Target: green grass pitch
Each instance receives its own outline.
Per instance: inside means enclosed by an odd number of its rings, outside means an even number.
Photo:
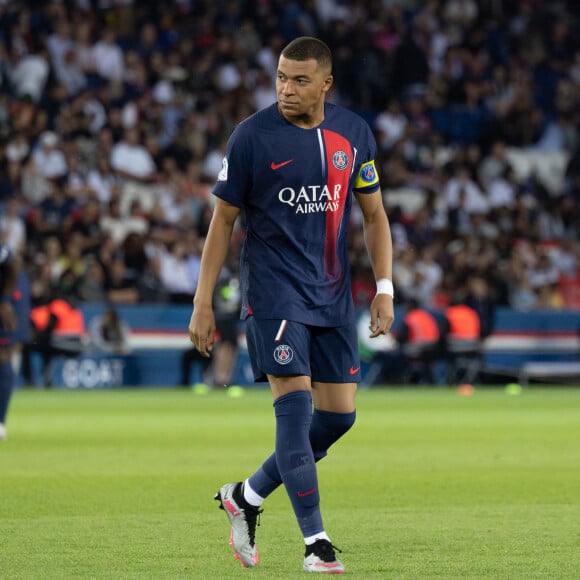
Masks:
[[[13,396],[8,440],[0,445],[0,579],[265,578],[302,578],[303,542],[282,488],[267,500],[257,536],[261,560],[257,568],[245,571],[233,558],[228,544],[228,522],[212,497],[222,483],[245,478],[271,450],[274,424],[270,392],[248,388],[244,397],[230,398],[222,391],[196,397],[191,391],[168,389],[129,389],[100,391],[20,390]],[[580,389],[533,388],[513,397],[496,388],[478,388],[472,396],[461,396],[453,389],[418,390],[413,388],[361,390],[358,399],[357,425],[318,467],[324,520],[333,542],[343,550],[340,556],[351,578],[580,578]]]

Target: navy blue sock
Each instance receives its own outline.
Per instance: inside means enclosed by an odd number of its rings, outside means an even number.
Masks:
[[[252,474],[248,480],[248,482],[252,490],[264,499],[267,497],[282,484],[282,481],[276,460],[276,453],[274,452],[267,458],[254,474]]]
[[[276,460],[280,474],[290,500],[301,531],[305,537],[311,536],[324,530],[319,505],[320,500],[316,467],[309,437],[309,433],[312,415],[312,403],[311,394],[307,391],[297,391],[280,396],[274,403],[276,422]]]
[[[356,418],[356,411],[344,414],[326,411],[314,410],[310,427],[309,438],[315,460],[318,461],[327,455],[327,449],[352,427]],[[276,455],[274,452],[249,479],[250,488],[263,498],[269,496],[282,482],[276,459]]]
[[[334,443],[352,427],[356,419],[356,411],[349,413],[337,413],[328,411],[314,410],[310,433],[310,440],[312,447],[315,460],[318,461],[326,456],[329,448]]]
[[[11,362],[0,362],[0,423],[5,423],[9,404],[15,381],[15,376]]]

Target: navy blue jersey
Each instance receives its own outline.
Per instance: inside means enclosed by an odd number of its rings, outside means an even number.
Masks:
[[[380,185],[374,165],[376,143],[369,126],[360,116],[342,107],[327,103],[325,107],[325,118],[321,125],[312,129],[299,128],[285,120],[274,105],[256,113],[237,126],[229,140],[222,168],[213,191],[216,196],[244,210],[247,229],[241,260],[242,318],[252,314],[259,318],[284,319],[320,326],[338,326],[355,320],[350,285],[350,267],[348,259],[347,232],[354,190],[363,193],[375,192]]]
[[[0,244],[0,292],[3,296],[7,295],[7,290],[6,286],[9,275],[8,269],[11,256],[11,252],[8,246],[4,244]],[[11,330],[6,330],[3,326],[1,319],[0,322],[0,347],[10,347],[14,342],[15,332]],[[13,297],[10,293],[10,300],[13,302]]]
[[[30,341],[30,321],[31,295],[30,282],[27,273],[22,269],[18,276],[16,287],[13,293],[13,306],[17,319],[17,327],[14,338],[18,342],[26,343]]]

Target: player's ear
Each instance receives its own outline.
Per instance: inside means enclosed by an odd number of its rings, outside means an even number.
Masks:
[[[333,82],[333,77],[332,75],[328,75],[325,79],[324,81],[323,88],[323,92],[328,92],[332,86]]]

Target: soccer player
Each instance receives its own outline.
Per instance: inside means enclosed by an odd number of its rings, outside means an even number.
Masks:
[[[12,353],[16,338],[17,324],[18,319],[14,307],[14,294],[20,271],[20,264],[18,259],[5,244],[0,244],[0,440],[4,440],[7,436],[6,425],[6,418],[11,397],[15,382],[15,376],[12,364]]]
[[[216,495],[231,524],[231,543],[236,558],[247,568],[258,563],[255,533],[261,502],[283,482],[305,542],[304,571],[339,574],[345,571],[325,530],[321,514],[316,462],[326,456],[329,449],[355,422],[355,393],[361,377],[347,247],[347,232],[354,193],[361,209],[366,243],[378,288],[371,305],[370,336],[375,337],[388,331],[394,319],[391,236],[374,161],[377,146],[368,125],[359,115],[325,101],[332,84],[332,57],[327,45],[317,39],[303,36],[291,42],[280,54],[276,80],[277,102],[240,122],[229,139],[222,168],[213,191],[217,200],[203,252],[200,275],[189,327],[190,339],[203,356],[208,356],[213,347],[215,323],[211,295],[228,250],[234,222],[243,209],[247,230],[241,257],[242,318],[246,321],[248,349],[256,381],[269,381],[274,401],[276,428],[274,453],[244,482],[224,484]]]

